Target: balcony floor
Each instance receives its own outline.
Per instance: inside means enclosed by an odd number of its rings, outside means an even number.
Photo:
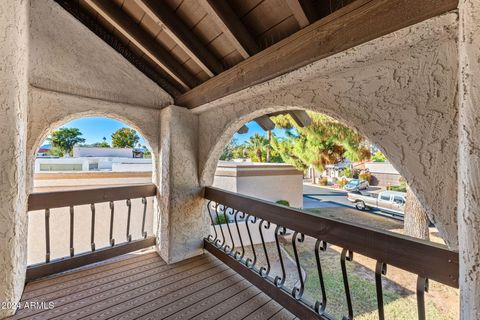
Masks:
[[[168,266],[154,250],[144,250],[28,283],[22,297],[21,307],[12,319],[140,319],[280,319],[290,320],[295,318],[293,315],[209,253]],[[27,305],[32,308],[25,308],[25,302],[52,302],[55,308],[49,309],[47,304]]]

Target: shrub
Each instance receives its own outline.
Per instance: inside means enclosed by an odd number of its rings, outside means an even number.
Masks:
[[[282,205],[286,206],[290,206],[289,201],[285,200],[280,200],[276,201],[276,203]]]
[[[340,179],[337,181],[337,182],[340,187],[344,187],[348,182],[348,180],[344,178]]]
[[[217,225],[224,224],[228,223],[228,220],[225,214],[221,213],[221,215],[220,213],[216,219],[216,223]]]
[[[382,152],[378,151],[370,158],[375,162],[385,162],[387,160],[385,156]]]
[[[326,177],[324,177],[320,179],[319,184],[323,186],[329,185],[328,184],[328,178]]]
[[[343,176],[348,178],[352,178],[353,174],[352,169],[350,168],[346,168],[340,171],[340,176]]]
[[[368,181],[370,184],[372,177],[372,176],[369,172],[365,172],[365,171],[359,174],[358,178],[363,181]]]
[[[393,191],[406,192],[406,180],[402,177],[400,177],[399,181],[399,185],[397,185],[387,186],[387,190]]]
[[[387,190],[392,191],[406,192],[406,186],[404,185],[394,185],[392,186],[387,186]]]

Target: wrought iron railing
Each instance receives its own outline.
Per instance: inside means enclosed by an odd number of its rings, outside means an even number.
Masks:
[[[145,227],[148,202],[147,198],[155,196],[157,192],[156,185],[150,184],[148,185],[140,185],[76,190],[33,193],[29,196],[28,207],[29,213],[40,210],[44,211],[45,251],[45,261],[27,267],[27,281],[106,259],[150,246],[155,245],[155,237],[148,234]],[[51,260],[51,210],[56,208],[69,208],[68,228],[69,238],[69,256]],[[74,237],[75,233],[75,208],[82,205],[90,205],[90,230],[81,235],[90,239],[90,252],[76,253]],[[102,248],[97,248],[95,236],[96,232],[96,217],[97,213],[96,206],[101,203],[109,203],[109,220],[108,227],[109,245]],[[132,199],[141,199],[141,207],[136,210],[140,215],[141,223],[141,235],[139,239],[133,239],[131,234],[132,204]],[[124,200],[127,208],[127,216],[124,222],[115,221],[115,203]],[[114,233],[114,228],[123,223],[126,227],[125,241],[121,242],[115,240]]]
[[[206,188],[205,192],[212,225],[212,233],[204,242],[205,249],[212,253],[301,319],[332,319],[333,315],[329,312],[325,278],[322,269],[322,256],[330,245],[340,248],[340,266],[345,295],[346,313],[342,319],[353,319],[354,311],[347,262],[353,260],[354,253],[376,260],[374,273],[378,318],[385,319],[382,278],[386,275],[387,265],[399,268],[417,275],[416,288],[418,319],[425,319],[425,293],[428,289],[428,280],[430,279],[458,289],[458,253],[450,251],[444,246],[390,232],[368,228],[314,215],[307,212],[283,206],[214,188]],[[307,236],[314,238],[313,253],[315,257],[318,286],[321,293],[318,298],[312,299],[304,296],[306,277],[303,270],[298,245],[303,242]],[[286,272],[287,254],[281,246],[283,237],[291,234],[290,242],[293,253],[296,272]],[[273,234],[275,249],[267,248],[265,237]],[[277,260],[277,272],[272,272],[272,258],[273,252]],[[288,287],[285,283],[290,278],[295,278],[295,284]],[[255,242],[261,248],[260,252],[254,248]],[[232,223],[222,223],[226,220]],[[259,256],[263,256],[260,263]]]

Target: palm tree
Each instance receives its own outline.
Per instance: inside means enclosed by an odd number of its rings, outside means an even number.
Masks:
[[[263,136],[262,136],[257,133],[250,137],[250,138],[247,142],[248,147],[255,152],[257,158],[259,162],[263,162],[263,151],[267,149],[268,143],[267,139]]]
[[[272,138],[272,134],[271,130],[268,130],[267,133],[267,141],[268,143],[266,149],[266,162],[269,163],[271,162],[271,150]]]

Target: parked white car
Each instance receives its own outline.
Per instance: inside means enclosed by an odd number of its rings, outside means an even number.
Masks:
[[[406,199],[406,194],[401,192],[393,191],[384,191],[377,194],[363,194],[357,191],[353,192],[349,192],[347,196],[347,200],[354,203],[357,209],[362,211],[372,209],[377,209],[391,213],[403,215]]]

